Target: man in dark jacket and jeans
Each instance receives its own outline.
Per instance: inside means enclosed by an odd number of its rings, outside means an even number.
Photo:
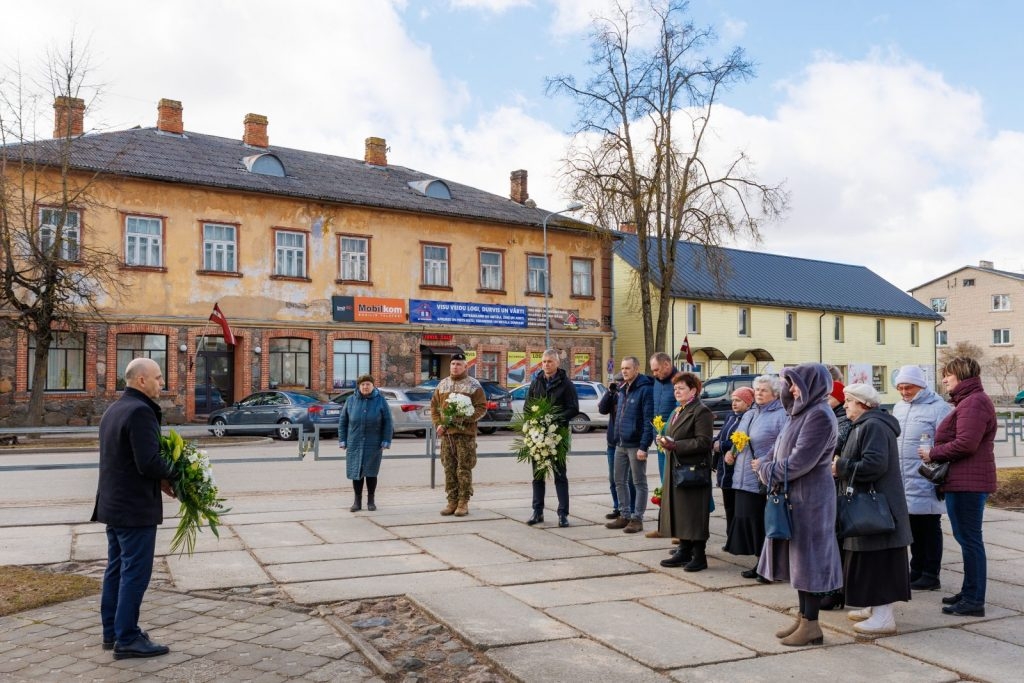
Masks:
[[[578,397],[574,385],[565,372],[559,368],[558,351],[549,348],[542,354],[542,370],[535,375],[529,388],[524,408],[528,409],[532,401],[539,398],[547,398],[559,412],[558,421],[561,426],[568,426],[570,420],[579,413]],[[557,513],[559,527],[565,527],[569,525],[567,517],[569,510],[568,483],[565,467],[560,472],[557,468],[552,469],[558,503]],[[533,491],[532,509],[533,514],[526,524],[531,526],[543,522],[544,501],[546,486],[546,479],[534,479],[532,483]]]
[[[138,626],[140,607],[152,573],[157,526],[163,521],[161,491],[173,496],[170,481],[174,474],[169,464],[161,457],[159,445],[161,410],[155,401],[159,396],[164,382],[160,366],[150,358],[136,358],[128,364],[124,376],[126,389],[122,397],[108,408],[101,419],[99,431],[100,460],[98,489],[92,520],[105,523],[108,543],[108,563],[104,575],[101,600],[101,614],[104,649],[113,649],[114,659],[156,656],[166,654],[170,648],[152,642]]]
[[[646,469],[647,461],[647,451],[654,437],[652,421],[654,412],[651,388],[652,380],[641,373],[641,365],[636,357],[627,357],[622,360],[620,369],[623,376],[616,407],[616,433],[617,443],[614,468],[619,500],[628,500],[628,477],[631,472],[636,491],[632,517],[622,516],[605,525],[610,529],[623,529],[625,533],[635,533],[643,530],[643,517],[646,507],[648,488]]]

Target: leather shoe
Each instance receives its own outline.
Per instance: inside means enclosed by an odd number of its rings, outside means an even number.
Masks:
[[[941,589],[941,584],[938,578],[925,575],[923,575],[916,580],[911,582],[910,587],[914,590],[927,590],[932,591]]]
[[[542,512],[534,512],[530,519],[526,523],[530,526],[536,525],[544,522],[544,517]]]
[[[956,594],[951,596],[943,597],[941,600],[944,605],[954,605],[961,601],[961,593]]]
[[[758,574],[756,568],[746,570],[741,573],[741,577],[748,579],[753,579],[757,578]]]
[[[124,646],[119,646],[115,644],[113,656],[115,660],[130,658],[145,658],[163,655],[169,653],[169,647],[154,643],[147,637],[140,634],[135,640]]]
[[[114,650],[115,645],[114,639],[107,640],[105,638],[102,642],[102,649],[106,651]],[[148,639],[148,635],[145,631],[141,631],[142,636]]]
[[[946,606],[942,608],[942,612],[949,615],[962,616],[985,617],[985,609],[983,604],[969,603],[963,600],[955,604]]]
[[[616,509],[609,513],[605,514],[605,519],[612,520],[616,519],[620,517],[620,511]]]
[[[558,514],[558,526],[564,528],[570,526],[566,514]]]

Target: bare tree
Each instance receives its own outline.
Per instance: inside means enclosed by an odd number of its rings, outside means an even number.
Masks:
[[[984,350],[979,346],[968,341],[961,341],[947,347],[943,347],[939,352],[939,363],[940,367],[956,357],[967,357],[972,358],[980,363],[984,356]]]
[[[1014,355],[1010,354],[1004,354],[994,358],[989,367],[990,373],[996,380],[1000,386],[1003,395],[1012,397],[1016,392],[1016,388],[1012,389],[1008,388],[1010,380],[1015,379],[1021,373],[1022,365],[1021,359]]]
[[[81,95],[93,91],[85,84],[90,70],[73,38],[65,50],[48,53],[42,75],[36,79],[24,73],[20,65],[0,71],[0,320],[26,333],[34,347],[30,399],[25,423],[41,424],[44,408],[44,391],[48,387],[50,351],[62,335],[80,332],[86,319],[102,319],[99,303],[110,293],[121,294],[124,286],[118,277],[119,256],[95,241],[82,241],[80,220],[85,208],[97,205],[92,192],[101,173],[80,171],[73,161],[85,135],[79,124],[86,105]],[[56,113],[53,139],[38,137],[35,124],[42,102],[52,102]],[[66,380],[67,368],[61,377],[49,381],[54,387]]]
[[[755,178],[750,158],[742,151],[724,154],[716,147],[711,122],[718,96],[731,85],[753,77],[753,67],[739,47],[716,59],[709,56],[716,38],[713,28],[697,28],[685,17],[689,3],[679,0],[649,0],[640,10],[617,4],[611,17],[595,18],[591,33],[593,74],[584,86],[569,74],[548,79],[548,92],[570,96],[579,106],[575,134],[565,165],[566,186],[573,197],[587,204],[591,217],[603,228],[614,229],[623,223],[635,224],[639,250],[637,277],[647,356],[666,348],[672,283],[676,272],[679,241],[686,240],[704,246],[703,263],[720,283],[728,271],[719,248],[726,240],[742,235],[758,241],[762,222],[779,217],[786,208],[788,198],[782,186],[763,184]],[[654,26],[657,38],[653,45],[637,38]]]

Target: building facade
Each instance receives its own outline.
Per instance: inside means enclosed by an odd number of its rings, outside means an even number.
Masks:
[[[192,420],[261,388],[294,386],[331,395],[368,371],[380,385],[408,386],[447,374],[451,354],[465,352],[476,377],[510,385],[526,380],[545,347],[546,325],[568,371],[578,377],[593,377],[610,351],[610,240],[589,226],[535,207],[528,196],[526,171],[512,172],[510,197],[502,197],[389,163],[384,139],[367,138],[364,159],[351,159],[269,145],[267,118],[249,114],[240,140],[185,131],[180,102],[160,100],[157,127],[79,136],[72,155],[72,172],[92,177],[88,200],[64,212],[39,202],[38,225],[61,222],[69,267],[74,267],[78,245],[101,244],[121,254],[119,278],[128,294],[104,293],[101,316],[60,333],[48,359],[46,424],[92,424],[121,389],[124,366],[133,358],[148,355],[163,366],[166,385],[162,401],[168,422]],[[16,422],[31,387],[32,336],[0,324],[0,423]],[[57,185],[61,179],[40,145],[41,184]],[[220,326],[208,321],[215,303],[227,319],[236,342],[227,344]],[[83,106],[70,112],[81,132]]]

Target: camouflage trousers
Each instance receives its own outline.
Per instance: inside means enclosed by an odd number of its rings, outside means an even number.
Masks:
[[[457,503],[461,501],[468,501],[473,494],[472,479],[472,471],[477,461],[477,447],[475,435],[445,435],[440,438],[441,450],[441,460],[445,473],[445,488],[448,501]]]

